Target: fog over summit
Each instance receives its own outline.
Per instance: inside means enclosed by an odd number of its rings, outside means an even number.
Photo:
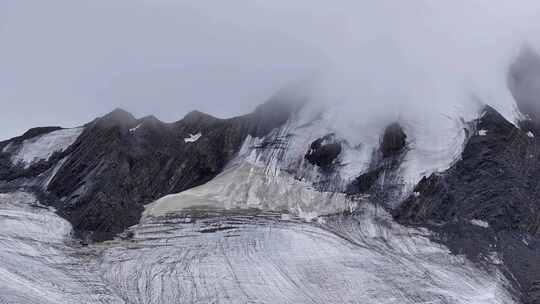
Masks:
[[[0,3],[0,66],[0,98],[6,118],[2,121],[0,138],[15,136],[32,126],[41,125],[75,126],[120,106],[138,116],[153,114],[164,121],[175,121],[194,108],[223,118],[246,113],[292,82],[305,79],[318,79],[312,93],[313,98],[331,105],[342,104],[348,114],[359,119],[366,112],[399,115],[411,111],[423,115],[449,111],[468,103],[471,97],[494,106],[508,117],[514,115],[513,101],[506,85],[506,69],[524,42],[537,50],[540,6],[535,0],[513,3],[478,0],[445,2],[423,1],[342,1],[332,4],[321,1],[235,1],[231,2],[167,0],[155,1],[8,1]]]

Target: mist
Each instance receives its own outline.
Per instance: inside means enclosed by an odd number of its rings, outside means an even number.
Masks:
[[[331,4],[327,1],[250,1],[246,0],[228,1],[143,0],[133,1],[75,1],[69,0],[43,1],[7,0],[0,3],[0,103],[3,115],[0,121],[0,139],[16,136],[31,127],[48,125],[77,126],[121,106],[138,117],[152,114],[165,121],[175,121],[191,110],[197,109],[219,117],[228,117],[248,112],[288,84],[310,78],[310,97],[323,105],[335,108],[336,124],[346,124],[348,129],[361,128],[368,120],[425,119],[436,125],[441,117],[470,115],[478,101],[492,105],[511,120],[515,118],[515,104],[505,82],[507,66],[525,42],[539,51],[540,5],[537,1],[508,2],[483,0],[429,1],[343,1]]]

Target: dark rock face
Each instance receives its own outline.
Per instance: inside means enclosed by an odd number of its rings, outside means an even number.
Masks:
[[[382,152],[383,158],[386,158],[400,154],[406,145],[406,139],[407,137],[402,128],[398,123],[393,123],[386,128],[382,139],[380,150]]]
[[[462,154],[462,158],[444,173],[424,177],[415,188],[415,194],[408,198],[394,214],[401,223],[426,226],[440,233],[446,244],[456,252],[467,254],[473,260],[489,255],[489,251],[499,251],[505,264],[511,273],[508,277],[517,279],[516,285],[527,295],[525,299],[528,303],[540,303],[538,284],[540,280],[540,251],[529,244],[538,243],[540,228],[540,203],[538,199],[540,192],[540,141],[526,132],[514,126],[492,108],[487,107],[483,115],[476,123],[476,133],[470,137]],[[480,233],[474,233],[472,220],[482,220],[490,225],[481,229]]]
[[[247,118],[247,122],[250,135],[257,137],[261,137],[269,133],[273,129],[286,123],[292,113],[300,108],[306,100],[301,99],[292,99],[285,93],[279,93],[273,97],[267,102],[257,107],[253,113],[243,117]]]
[[[317,166],[325,170],[330,170],[337,160],[342,150],[341,143],[336,141],[333,134],[330,134],[318,139],[311,143],[309,151],[306,153],[305,158],[307,160],[312,164]]]
[[[372,202],[380,203],[384,205],[388,205],[392,202],[397,202],[402,184],[397,171],[406,153],[406,135],[401,126],[397,123],[393,123],[386,128],[380,142],[379,150],[375,151],[368,171],[356,178],[354,182],[349,187],[348,192],[352,194],[370,194]]]
[[[378,180],[381,174],[384,170],[384,166],[379,166],[381,167],[376,167],[363,174],[356,178],[356,179],[353,183],[353,185],[350,190],[351,193],[368,193],[374,187]]]

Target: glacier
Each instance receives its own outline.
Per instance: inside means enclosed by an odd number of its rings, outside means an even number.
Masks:
[[[70,224],[57,216],[51,209],[41,206],[33,195],[25,192],[14,192],[0,195],[0,219],[3,229],[0,233],[2,244],[0,264],[0,301],[8,303],[513,303],[514,299],[507,289],[507,283],[496,267],[478,267],[463,257],[452,255],[444,246],[431,242],[428,230],[406,228],[394,222],[384,210],[366,202],[362,202],[354,216],[332,215],[324,217],[324,221],[310,223],[293,216],[283,219],[278,212],[190,208],[167,216],[148,216],[126,233],[130,236],[84,247],[70,239]]]

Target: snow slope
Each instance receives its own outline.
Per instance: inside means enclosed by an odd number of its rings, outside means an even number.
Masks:
[[[4,151],[12,154],[11,159],[13,164],[22,163],[26,169],[39,160],[47,160],[56,152],[62,152],[75,142],[84,129],[85,128],[73,128],[71,129],[62,129],[28,139],[24,140],[20,145],[11,146],[7,146]]]

